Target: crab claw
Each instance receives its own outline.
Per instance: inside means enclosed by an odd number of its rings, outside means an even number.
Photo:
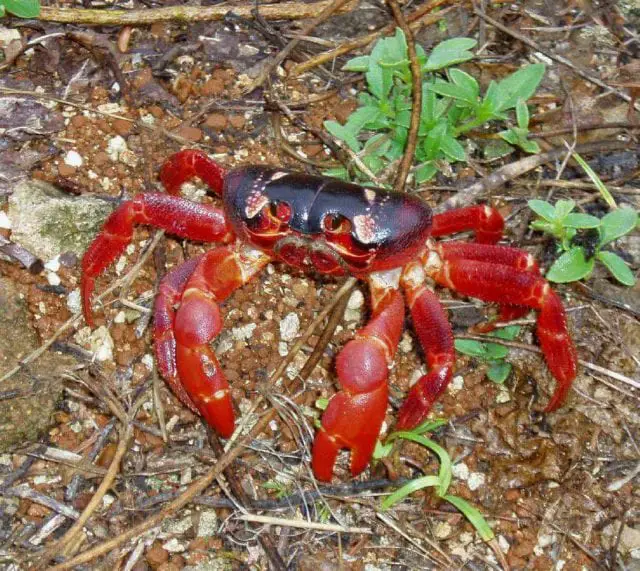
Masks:
[[[356,337],[346,345],[336,360],[336,370],[342,389],[331,400],[322,417],[321,426],[314,441],[312,463],[314,473],[320,481],[331,481],[338,452],[343,448],[351,451],[350,471],[354,477],[364,470],[369,463],[384,420],[388,398],[388,367],[394,356],[399,340],[404,319],[404,305],[400,291],[378,289],[372,280],[373,317],[367,326],[357,332]]]
[[[167,160],[162,167],[159,177],[168,193],[175,195],[179,193],[182,184],[197,177],[201,179],[216,194],[221,195],[223,186],[225,171],[202,151],[191,149],[186,149],[176,153]]]

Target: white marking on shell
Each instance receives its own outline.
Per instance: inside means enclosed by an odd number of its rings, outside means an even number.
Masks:
[[[369,275],[369,279],[373,287],[377,289],[399,289],[400,277],[402,272],[402,268],[395,268],[389,270],[373,272]]]
[[[245,209],[245,213],[248,219],[255,217],[269,201],[266,195],[261,192],[257,190],[253,190],[249,195],[247,201]]]
[[[268,182],[271,182],[276,181],[288,175],[289,173],[285,171],[277,171],[272,174]]]
[[[373,242],[375,238],[375,233],[376,223],[372,216],[367,214],[368,215],[356,215],[353,220],[356,235],[361,242],[365,244]]]
[[[376,198],[377,193],[373,190],[368,188],[364,188],[364,194],[365,198],[370,204],[374,202]]]
[[[415,288],[424,283],[426,278],[424,270],[418,263],[411,263],[406,266],[403,273],[402,278],[404,284],[409,287]]]

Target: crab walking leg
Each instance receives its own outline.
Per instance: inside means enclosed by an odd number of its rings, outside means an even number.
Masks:
[[[205,254],[199,262],[185,285],[180,306],[177,311],[174,322],[177,374],[189,398],[209,425],[225,438],[230,437],[234,429],[234,412],[228,384],[217,359],[209,344],[220,332],[223,322],[219,306],[233,291],[245,284],[259,272],[271,259],[265,254],[245,246],[238,249],[227,247],[219,247]]]
[[[446,313],[436,295],[424,283],[424,272],[419,264],[410,264],[405,269],[402,280],[407,304],[410,309],[415,331],[426,356],[429,372],[421,377],[412,387],[399,412],[396,430],[409,430],[420,424],[427,416],[432,406],[444,391],[451,379],[455,361],[454,342],[451,327]]]
[[[464,208],[455,209],[435,215],[432,222],[431,235],[435,237],[466,231],[474,231],[477,243],[494,244],[502,238],[504,226],[504,219],[497,209],[486,205],[478,205]]]
[[[324,414],[313,445],[312,465],[314,473],[319,480],[330,482],[338,452],[342,449],[351,449],[350,469],[353,477],[363,471],[369,463],[384,419],[388,400],[388,368],[397,349],[404,322],[404,304],[397,285],[399,270],[370,274],[369,279],[372,301],[372,317],[368,324],[357,332],[354,338],[343,349],[336,359],[336,367],[341,389],[331,400]]]
[[[540,310],[537,321],[537,335],[549,369],[557,381],[557,387],[545,411],[553,411],[562,405],[570,389],[577,372],[577,354],[568,330],[564,308],[560,299],[545,279],[534,273],[517,270],[507,265],[460,259],[449,260],[440,258],[433,250],[429,255],[425,265],[426,273],[440,284],[468,296],[492,302],[520,305]]]
[[[472,260],[506,265],[521,271],[527,271],[537,275],[540,273],[539,267],[533,256],[527,252],[516,248],[498,245],[460,242],[455,241],[429,245],[437,252],[441,258],[445,258],[450,261],[458,259]],[[500,310],[497,317],[498,321],[509,321],[525,316],[531,308],[513,305],[499,304]],[[474,331],[486,333],[495,329],[493,322],[480,323],[474,327]]]
[[[176,363],[176,344],[174,330],[175,309],[178,305],[182,296],[187,281],[195,269],[201,258],[197,257],[188,260],[167,274],[161,281],[154,303],[154,326],[153,334],[155,345],[156,358],[160,372],[162,376],[182,403],[194,412],[198,414],[198,409],[189,396],[179,378]]]
[[[229,243],[234,237],[233,231],[226,220],[222,210],[176,197],[158,193],[145,193],[137,196],[133,199],[122,203],[107,219],[101,231],[88,248],[82,260],[82,276],[81,287],[84,315],[88,325],[93,326],[91,314],[91,300],[96,278],[115,260],[123,253],[127,245],[131,242],[135,225],[149,225],[163,229],[174,235],[196,241],[217,242]]]
[[[160,172],[159,177],[165,188],[171,194],[178,194],[183,183],[197,177],[201,179],[214,192],[218,195],[222,194],[223,183],[225,174],[225,170],[207,156],[204,152],[193,149],[187,149],[176,153],[169,158],[164,164]]]

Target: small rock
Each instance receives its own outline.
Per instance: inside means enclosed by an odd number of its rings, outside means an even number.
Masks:
[[[468,480],[469,476],[469,469],[467,465],[463,462],[456,463],[452,467],[452,472],[455,477],[462,480]]]
[[[222,79],[218,78],[209,79],[202,87],[201,90],[202,95],[209,96],[214,96],[221,95],[225,89],[225,85]]]
[[[467,484],[470,490],[473,491],[477,490],[485,484],[486,478],[484,474],[477,472],[470,473],[467,482]]]
[[[64,157],[64,163],[69,166],[74,167],[78,167],[82,166],[83,162],[83,158],[78,152],[74,150],[70,150]]]
[[[101,326],[91,333],[89,339],[89,345],[90,349],[95,355],[95,359],[98,361],[102,361],[113,360],[113,350],[115,345],[107,327],[105,326]]]
[[[13,226],[12,239],[35,255],[43,259],[50,259],[65,252],[72,252],[78,255],[82,255],[101,227],[106,217],[112,210],[112,205],[87,196],[71,196],[42,181],[33,180],[20,183],[9,198],[9,209],[8,214]]]
[[[115,162],[119,161],[120,156],[124,151],[128,150],[127,144],[124,138],[119,135],[117,135],[108,140],[107,147],[107,153],[110,159]]]
[[[213,510],[209,510],[201,512],[198,524],[197,531],[197,537],[206,537],[213,536],[217,535],[217,530],[218,520],[216,512]]]
[[[165,549],[157,541],[146,551],[145,557],[147,561],[152,568],[155,568],[168,561],[169,557],[169,552]]]
[[[347,308],[354,310],[362,308],[364,304],[364,297],[361,291],[357,289],[352,292],[347,304]]]
[[[295,313],[291,312],[285,316],[285,318],[280,321],[280,336],[283,341],[290,341],[296,338],[299,332],[300,325],[299,316]]]
[[[217,131],[223,131],[227,124],[227,119],[225,115],[221,113],[213,113],[208,115],[204,125]]]
[[[112,124],[113,129],[119,136],[125,137],[130,134],[133,128],[133,122],[122,119],[115,119]]]
[[[237,129],[239,130],[243,128],[246,122],[244,116],[240,115],[231,115],[229,118],[229,122],[233,128]]]
[[[250,323],[240,327],[236,327],[232,329],[232,334],[233,338],[239,341],[245,341],[249,339],[253,336],[253,333],[257,326],[255,323]]]
[[[203,133],[201,129],[187,125],[183,125],[177,130],[177,134],[187,140],[192,142],[196,142],[201,141],[203,137]]]
[[[3,229],[11,229],[12,225],[10,220],[6,213],[4,211],[0,210],[0,228]]]
[[[71,166],[64,163],[58,165],[58,174],[62,177],[69,177],[73,176],[76,172],[76,167]]]

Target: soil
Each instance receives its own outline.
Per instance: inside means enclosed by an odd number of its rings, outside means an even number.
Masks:
[[[345,313],[314,371],[304,380],[298,375],[323,331],[316,329],[275,385],[267,381],[300,336],[335,295],[342,280],[304,274],[274,263],[224,303],[224,330],[215,343],[245,433],[266,409],[251,410],[260,394],[280,413],[232,464],[232,473],[249,500],[248,513],[316,523],[339,523],[353,530],[345,533],[242,521],[238,495],[221,477],[193,501],[141,535],[92,560],[85,568],[160,569],[265,569],[272,565],[260,538],[268,537],[286,565],[291,569],[502,568],[541,570],[640,569],[640,417],[639,413],[640,288],[619,288],[601,268],[584,284],[554,286],[568,309],[569,326],[581,359],[599,368],[581,367],[566,405],[555,413],[542,413],[555,384],[538,352],[512,347],[507,358],[514,368],[504,386],[487,379],[487,363],[458,354],[454,380],[431,414],[449,421],[430,436],[447,451],[455,466],[450,493],[466,499],[487,519],[496,537],[492,546],[483,541],[468,520],[430,488],[410,496],[386,512],[380,512],[380,494],[397,488],[396,480],[438,473],[437,458],[419,444],[405,443],[353,481],[345,454],[340,457],[332,487],[301,503],[291,499],[300,492],[315,492],[308,452],[321,400],[337,392],[333,363],[337,353],[367,319],[368,294],[362,283],[352,295]],[[223,22],[161,23],[133,28],[123,51],[115,50],[124,30],[116,27],[86,28],[97,48],[91,53],[63,35],[35,44],[13,60],[0,79],[0,102],[13,107],[0,123],[0,237],[12,239],[9,199],[20,180],[36,179],[50,183],[75,200],[96,200],[99,213],[140,192],[160,190],[157,174],[166,158],[181,148],[199,147],[223,165],[270,164],[316,173],[337,157],[308,129],[321,129],[325,119],[344,120],[356,106],[356,92],[363,87],[339,70],[346,58],[288,80],[289,60],[261,87],[246,94],[246,88],[281,48],[268,33],[295,34],[306,22],[280,21],[261,28],[244,20]],[[19,374],[22,386],[0,384],[0,400],[29,399],[48,421],[0,451],[0,569],[25,569],[38,563],[43,552],[68,531],[98,488],[122,440],[120,412],[140,404],[117,477],[66,555],[78,554],[141,523],[207,472],[217,459],[202,423],[156,378],[149,308],[160,278],[170,269],[210,248],[139,227],[126,253],[96,282],[98,294],[128,274],[156,236],[155,249],[124,287],[118,288],[97,306],[93,331],[78,320],[60,334],[59,329],[77,312],[81,253],[62,248],[37,276],[6,255],[0,255],[0,284],[10,284],[12,300],[24,305],[30,330],[38,342],[0,360],[0,375],[55,335],[53,347]],[[490,15],[533,39],[548,53],[558,54],[615,84],[620,65],[637,62],[638,8],[526,1],[493,6]],[[479,198],[498,206],[507,219],[505,243],[532,251],[547,269],[555,255],[553,244],[530,231],[527,198],[572,198],[597,214],[607,208],[590,185],[550,184],[553,180],[589,182],[576,165],[551,164]],[[628,105],[552,61],[535,99],[534,125],[538,130],[626,119]],[[533,49],[477,19],[464,2],[439,23],[425,28],[416,37],[426,50],[445,38],[462,35],[480,38],[484,56],[465,66],[484,86],[536,57]],[[619,203],[639,208],[637,130],[580,131],[577,140],[625,140],[630,151],[607,154],[597,168]],[[336,43],[362,35],[393,21],[384,4],[369,3],[350,13],[332,17],[293,53],[300,62]],[[383,430],[388,434],[411,383],[427,370],[409,319],[389,376],[391,397]],[[411,189],[435,207],[480,176],[520,157],[511,156],[494,163],[479,158],[426,186]],[[438,288],[457,336],[493,314],[493,307]],[[15,19],[5,21],[0,39],[15,31],[22,45],[48,34],[72,29],[43,21],[28,27]],[[615,244],[636,274],[640,263],[638,233]],[[523,320],[518,342],[536,348],[534,313]],[[184,186],[183,193],[193,200],[219,204],[198,182]],[[300,123],[293,125],[268,102],[287,101]],[[48,378],[56,388],[43,395],[50,409],[40,408],[39,383]],[[16,335],[15,323],[7,322],[0,335]],[[126,86],[113,79],[112,65],[119,67]],[[557,138],[540,139],[541,146],[563,145]],[[5,88],[25,90],[32,95],[9,94]],[[625,33],[634,39],[622,50]]]

